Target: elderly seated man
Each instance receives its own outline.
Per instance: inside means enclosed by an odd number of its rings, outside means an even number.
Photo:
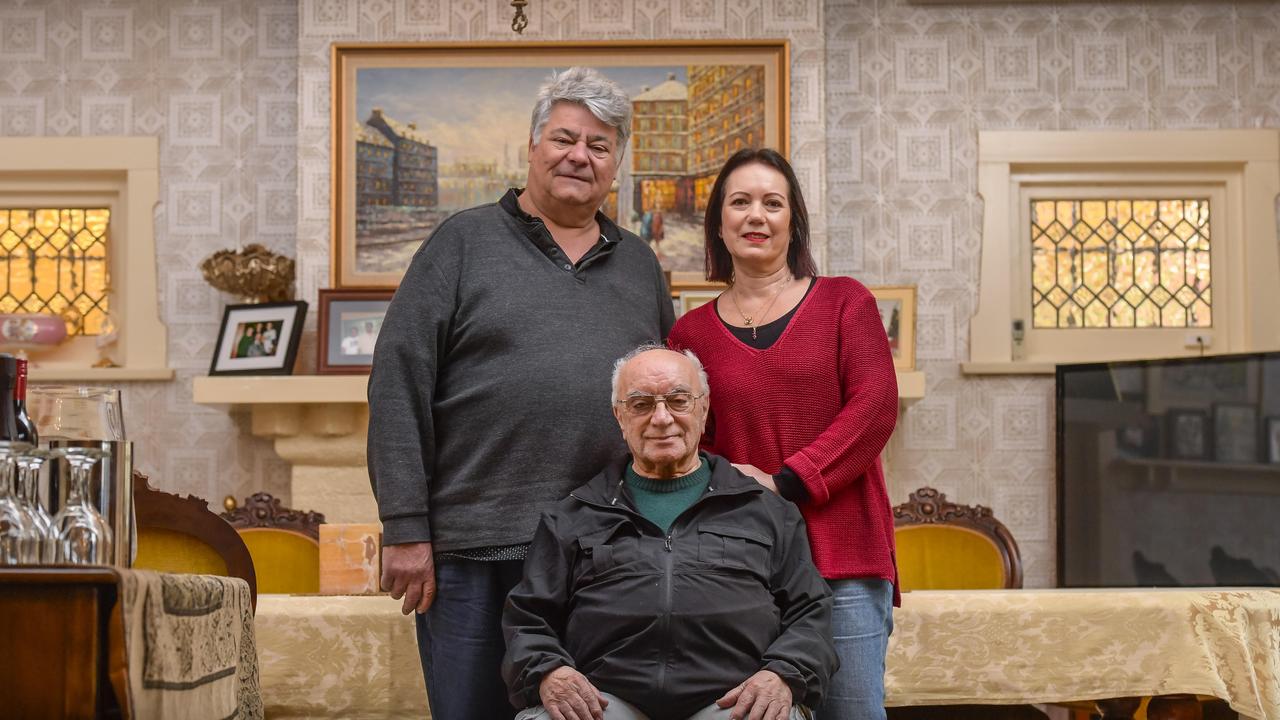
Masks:
[[[736,470],[727,460],[697,451],[709,408],[707,378],[696,356],[644,345],[616,362],[613,378],[614,413],[631,452],[542,516],[525,565],[523,581],[509,595],[502,620],[508,647],[502,669],[519,720],[644,720],[734,718],[781,720],[808,717],[804,706],[815,706],[838,662],[830,638],[831,595],[812,563],[803,520],[795,507]]]

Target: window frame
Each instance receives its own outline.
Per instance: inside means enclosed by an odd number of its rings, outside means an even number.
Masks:
[[[154,137],[0,138],[0,204],[12,207],[69,207],[93,205],[112,209],[108,248],[110,288],[109,310],[118,333],[114,348],[107,353],[116,367],[92,367],[99,359],[95,337],[73,337],[54,349],[32,354],[31,381],[96,381],[172,379],[174,373],[167,363],[167,329],[159,317],[154,213],[159,201],[159,141]]]
[[[970,324],[970,361],[960,366],[968,374],[1052,374],[1054,364],[1200,354],[1201,348],[1189,340],[1207,330],[1211,340],[1207,350],[1215,353],[1246,352],[1280,347],[1280,326],[1269,312],[1252,310],[1280,306],[1280,248],[1277,243],[1276,197],[1280,192],[1280,130],[1229,130],[1221,131],[1127,131],[1117,132],[1017,131],[979,132],[978,186],[984,209],[979,302]],[[1033,329],[1031,319],[1029,224],[1029,196],[1048,190],[1072,188],[1115,188],[1125,193],[1137,186],[1156,192],[1215,188],[1221,199],[1211,203],[1213,318],[1213,328]],[[1015,347],[1012,329],[1014,319],[1024,320],[1024,342]],[[1043,342],[1055,333],[1070,341]],[[1148,341],[1165,334],[1158,344]]]

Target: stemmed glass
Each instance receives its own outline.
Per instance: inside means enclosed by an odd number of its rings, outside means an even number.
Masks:
[[[38,560],[41,539],[30,514],[13,491],[16,456],[32,448],[28,443],[0,441],[0,565],[14,565],[32,563]]]
[[[32,517],[41,538],[39,554],[35,561],[44,564],[52,564],[55,560],[56,540],[54,536],[52,519],[41,502],[39,490],[39,476],[41,468],[50,456],[49,451],[33,448],[16,457],[16,464],[18,469],[17,484],[17,496],[25,502],[27,511]]]
[[[101,565],[111,563],[113,538],[110,526],[89,500],[89,481],[93,468],[106,454],[101,449],[85,447],[63,447],[50,452],[51,456],[64,458],[71,469],[71,480],[66,505],[52,518],[56,540],[55,559],[57,563]]]

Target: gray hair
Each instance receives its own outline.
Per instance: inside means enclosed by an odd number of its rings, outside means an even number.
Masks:
[[[649,351],[666,350],[673,352],[678,352],[659,344],[653,343],[645,343],[633,349],[614,362],[611,378],[611,398],[615,401],[619,399],[619,383],[622,369],[630,360]],[[708,378],[703,365],[698,357],[690,350],[686,349],[681,353],[690,360],[696,371],[701,386],[701,390],[704,395],[710,395]]]
[[[537,145],[554,105],[559,102],[572,102],[586,107],[597,119],[616,130],[618,158],[622,157],[630,134],[632,115],[632,107],[630,99],[618,85],[594,69],[580,66],[571,68],[559,73],[553,73],[548,81],[539,90],[532,114],[531,125],[531,143]]]

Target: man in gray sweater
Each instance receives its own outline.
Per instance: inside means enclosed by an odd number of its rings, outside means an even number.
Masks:
[[[673,308],[661,268],[649,247],[599,213],[622,159],[631,123],[631,103],[619,87],[591,69],[570,68],[541,88],[532,116],[526,190],[510,190],[499,202],[459,212],[442,223],[415,255],[388,310],[378,338],[369,385],[368,466],[383,525],[383,587],[417,614],[418,641],[433,719],[442,720],[512,717],[499,669],[504,649],[500,621],[504,598],[521,577],[523,561],[541,513],[627,450],[616,432],[607,395],[610,362],[639,343],[662,341],[673,323]]]

